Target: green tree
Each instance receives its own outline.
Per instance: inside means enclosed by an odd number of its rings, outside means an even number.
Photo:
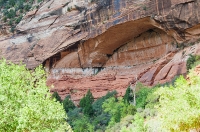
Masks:
[[[81,99],[79,104],[81,108],[82,106],[83,110],[83,113],[86,115],[92,116],[94,112],[93,108],[92,107],[92,103],[94,102],[94,98],[91,92],[90,91],[89,89],[87,93],[82,99]]]
[[[147,103],[147,101],[146,100],[151,91],[151,89],[143,86],[144,87],[140,87],[142,88],[136,93],[136,107],[139,108],[145,108],[145,106]]]
[[[55,100],[61,103],[62,102],[61,98],[57,92],[55,92],[52,94],[52,98],[55,98]]]
[[[28,70],[22,65],[16,65],[12,63],[9,63],[2,59],[0,62],[0,121],[0,132],[29,131],[70,131],[70,126],[65,122],[66,115],[64,110],[61,104],[52,100],[51,95],[47,86],[46,85],[46,78],[45,71],[40,66],[33,71]]]
[[[105,112],[108,112],[111,116],[110,122],[109,123],[109,127],[113,126],[115,123],[120,122],[121,116],[121,110],[123,106],[123,102],[119,101],[118,103],[116,99],[116,98],[113,97],[108,99],[103,103],[103,106],[102,106]]]
[[[67,95],[63,101],[62,101],[64,109],[65,109],[66,113],[69,112],[69,111],[74,109],[75,107],[74,103],[70,100],[70,95],[68,95],[68,97]]]
[[[116,90],[115,90],[111,92],[109,92],[104,96],[96,100],[92,105],[93,108],[95,113],[93,113],[97,116],[101,115],[103,113],[103,109],[102,106],[105,100],[106,100],[112,97],[115,97],[117,94]]]
[[[131,96],[132,91],[130,87],[130,85],[126,90],[126,92],[123,98],[125,104],[126,103],[130,104],[130,100],[131,102],[133,98],[133,96]]]
[[[94,132],[94,127],[90,122],[89,118],[87,116],[83,116],[77,120],[73,122],[74,128],[73,127],[74,132]]]
[[[196,62],[195,56],[194,56],[190,54],[186,64],[186,65],[188,72],[190,68],[191,70],[193,63],[194,65],[195,60]]]
[[[155,92],[160,96],[160,98],[158,108],[158,115],[156,119],[160,122],[162,123],[161,128],[169,131],[180,132],[184,131],[189,131],[192,129],[199,129],[200,127],[200,78],[191,73],[190,73],[189,77],[190,79],[190,83],[189,83],[185,80],[183,76],[181,76],[176,80],[175,85],[175,86],[166,87],[162,87]]]

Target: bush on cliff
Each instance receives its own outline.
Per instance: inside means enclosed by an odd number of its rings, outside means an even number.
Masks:
[[[200,56],[194,55],[192,55],[190,54],[186,64],[187,70],[188,71],[199,64],[200,62]]]
[[[45,73],[41,66],[40,66],[33,71],[32,72],[26,69],[23,65],[19,66],[12,63],[7,64],[5,60],[1,60],[0,63],[0,131],[2,132],[6,131],[10,132],[17,131],[71,131],[69,125],[65,122],[66,115],[64,110],[62,106],[59,102],[55,102],[55,100],[51,98],[48,87],[46,85],[46,78]]]

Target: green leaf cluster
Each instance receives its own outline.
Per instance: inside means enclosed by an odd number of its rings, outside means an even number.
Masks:
[[[37,67],[34,71],[30,71],[26,69],[24,65],[14,65],[16,64],[6,62],[6,60],[1,60],[0,63],[0,122],[0,131],[2,132],[6,131],[10,132],[17,131],[70,131],[70,127],[65,120],[67,116],[61,104],[52,99],[48,88],[46,85],[46,77],[45,72],[42,68],[42,66]]]
[[[179,132],[184,131],[189,131],[192,129],[196,129],[200,128],[200,82],[200,78],[196,76],[193,75],[195,74],[190,74],[190,83],[189,83],[185,80],[183,76],[179,77],[175,83],[175,84],[174,88],[173,86],[166,88],[167,87],[160,88],[157,92],[160,96],[160,98],[158,108],[158,115],[157,119],[161,122],[162,122],[162,128],[167,130],[170,131],[175,131]]]
[[[126,90],[126,92],[123,98],[124,102],[124,103],[128,103],[128,104],[133,100],[132,91],[130,87],[130,85]]]
[[[132,104],[124,103],[124,102],[122,98],[117,99],[113,97],[112,97],[108,99],[103,103],[103,105],[102,106],[105,112],[108,112],[111,116],[110,123],[109,121],[108,128],[111,128],[115,123],[120,122],[121,118],[122,118],[128,115],[134,115],[136,113],[136,109],[135,106],[131,105]]]
[[[68,97],[64,97],[66,98],[62,101],[64,109],[65,109],[66,113],[69,112],[69,111],[74,109],[75,107],[74,103],[70,100],[70,95],[66,96]]]
[[[190,53],[188,60],[187,58],[186,68],[187,66],[187,71],[188,71],[194,67],[198,64],[200,64],[200,56],[195,55],[191,55]]]
[[[95,131],[118,132],[161,132],[159,131],[168,132],[184,132],[194,130],[198,130],[200,127],[200,77],[196,76],[191,69],[188,76],[189,80],[186,80],[183,76],[175,77],[172,82],[161,85],[159,84],[151,88],[145,86],[140,83],[136,86],[136,106],[131,104],[132,100],[131,96],[133,95],[130,89],[127,89],[125,96],[122,98],[117,98],[115,93],[110,92],[105,96],[91,103],[93,101],[86,101],[86,97],[91,100],[92,95],[88,90],[88,95],[85,96],[81,105],[79,105],[83,107],[73,109],[68,112],[69,121],[75,131],[87,131],[91,132]],[[93,113],[90,115],[84,113],[83,108],[87,105],[83,102],[88,102],[92,105]]]
[[[62,102],[61,98],[57,92],[55,92],[52,94],[52,98],[55,98],[55,100],[61,103]]]
[[[94,101],[94,98],[91,93],[89,89],[87,93],[83,98],[82,98],[79,104],[80,108],[76,107],[76,108],[69,109],[69,105],[65,108],[68,108],[67,116],[68,114],[68,120],[67,120],[72,127],[74,131],[78,131],[76,132],[83,131],[87,131],[91,132],[96,131],[105,131],[106,128],[110,120],[111,116],[109,113],[105,112],[104,111],[102,107],[103,103],[108,99],[115,96],[117,93],[116,91],[110,92],[109,92],[104,96]],[[84,109],[86,108],[91,108],[89,109]]]
[[[94,98],[91,92],[90,91],[89,89],[87,93],[80,101],[80,103],[79,104],[81,108],[82,106],[83,112],[86,116],[87,115],[92,116],[94,111],[92,107],[92,103],[94,102]]]

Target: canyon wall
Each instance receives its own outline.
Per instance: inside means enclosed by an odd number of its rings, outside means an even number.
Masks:
[[[87,0],[49,0],[43,2],[39,7],[26,14],[23,19],[17,26],[17,31],[13,34],[6,32],[2,26],[0,36],[0,56],[15,63],[23,62],[30,70],[41,64],[45,66],[48,76],[47,84],[51,87],[52,92],[57,91],[63,98],[70,93],[73,100],[77,101],[90,89],[96,98],[103,96],[109,91],[117,90],[119,97],[123,95],[130,82],[140,81],[146,85],[153,85],[170,81],[173,77],[186,73],[186,61],[189,54],[200,54],[198,45],[200,32],[200,0],[104,0],[93,0],[92,2]]]

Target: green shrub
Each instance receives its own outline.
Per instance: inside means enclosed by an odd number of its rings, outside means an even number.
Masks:
[[[94,114],[97,116],[101,114],[102,112],[103,114],[103,110],[102,106],[105,100],[106,100],[112,97],[116,96],[117,92],[115,91],[111,91],[113,92],[109,92],[104,96],[96,100],[92,105],[92,106],[94,110]]]
[[[75,107],[74,103],[70,100],[70,95],[66,96],[68,97],[64,97],[66,98],[62,101],[63,105],[64,108],[66,112],[70,112],[69,111],[74,109]]]
[[[195,77],[193,73],[189,75],[190,79],[190,84],[185,80],[183,76],[181,76],[176,80],[174,88],[173,86],[167,87],[162,87],[155,92],[160,96],[160,98],[158,108],[158,115],[156,119],[157,120],[161,123],[161,128],[170,131],[175,131],[179,132],[184,131],[189,131],[192,129],[196,129],[200,128],[200,99],[200,78],[196,76]]]
[[[67,11],[70,12],[71,10],[70,6],[69,8],[68,6]]]
[[[21,15],[18,17],[17,18],[15,21],[16,25],[17,24],[22,20],[22,15]]]
[[[199,64],[200,64],[200,56],[196,55],[192,55],[190,53],[188,60],[187,61],[186,68],[187,66],[187,71],[188,71],[193,68]]]
[[[11,4],[12,8],[15,4],[15,0],[9,0],[8,2],[10,6]]]
[[[73,123],[77,120],[79,120],[83,115],[81,112],[81,108],[77,108],[76,106],[76,108],[72,110],[72,109],[68,111],[67,116],[68,114],[68,118],[67,121],[73,129],[74,125]]]
[[[130,85],[126,90],[126,92],[123,98],[124,102],[130,104],[131,101],[133,100],[132,91],[130,88]]]
[[[105,131],[107,126],[108,126],[109,120],[110,122],[111,115],[107,113],[103,112],[102,114],[98,115],[92,119],[92,123],[95,127],[95,130],[98,130]]]
[[[194,65],[195,60],[196,62],[195,56],[194,56],[190,54],[188,59],[187,62],[186,66],[188,71],[189,71],[190,68],[191,70],[193,63]]]
[[[135,106],[127,104],[128,103],[124,103],[123,99],[121,98],[120,97],[118,101],[116,98],[112,97],[108,99],[103,103],[103,105],[102,106],[105,112],[108,112],[111,116],[110,122],[109,123],[108,128],[112,127],[115,123],[120,122],[121,118],[126,117],[124,116],[130,115],[132,114],[133,116],[136,112],[136,110]]]
[[[4,17],[3,20],[5,22],[7,22],[7,17]]]
[[[74,127],[73,128],[74,132],[94,132],[94,127],[90,122],[88,117],[86,116],[82,116],[82,117],[78,119],[80,120],[76,120],[75,122],[73,122]]]
[[[10,30],[13,34],[14,33],[15,27],[12,26]]]
[[[11,9],[10,10],[7,15],[8,19],[9,17],[10,19],[15,17],[16,15],[16,14],[15,10]]]
[[[55,98],[55,100],[61,103],[62,102],[61,98],[57,92],[55,92],[52,94],[52,98]]]
[[[111,127],[106,129],[106,131],[104,132],[121,132],[122,130],[125,132],[133,132],[135,131],[124,131],[124,127],[125,128],[129,126],[131,123],[132,125],[133,119],[134,121],[134,116],[132,115],[127,115],[126,117],[122,118],[120,122],[115,124]]]
[[[121,116],[121,109],[123,106],[124,105],[122,101],[120,100],[121,101],[117,102],[116,98],[113,97],[108,99],[103,103],[102,107],[106,113],[107,111],[111,116],[111,118],[109,124],[108,128],[109,127],[110,127],[114,125],[115,123],[120,122]]]
[[[145,108],[145,106],[147,103],[146,99],[147,99],[148,94],[150,93],[151,89],[149,88],[143,87],[145,88],[141,88],[136,94],[136,107],[139,108]]]
[[[51,99],[51,95],[47,86],[46,85],[46,76],[44,71],[41,66],[37,68],[32,72],[27,70],[24,65],[16,65],[12,63],[7,64],[5,60],[1,60],[0,63],[0,120],[1,118],[0,125],[0,132],[29,131],[70,131],[70,126],[65,122],[66,115],[64,110],[61,104]]]
[[[11,18],[9,21],[9,25],[12,26],[13,24],[13,20]]]
[[[92,103],[94,102],[94,98],[91,92],[90,91],[89,89],[87,93],[80,101],[79,106],[83,108],[83,113],[86,115],[92,116],[94,112],[93,108],[92,107]]]

